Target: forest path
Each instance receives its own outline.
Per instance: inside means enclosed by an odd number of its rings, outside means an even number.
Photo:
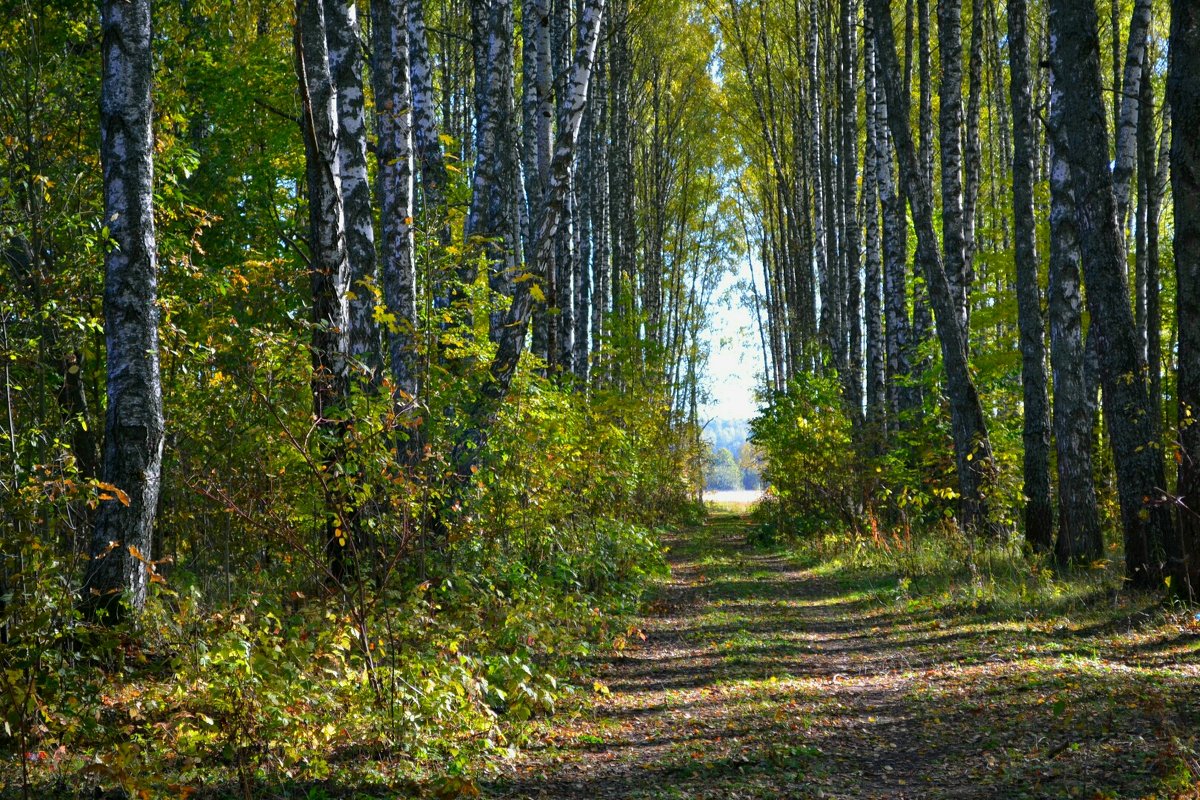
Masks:
[[[612,694],[597,693],[585,708],[549,719],[510,774],[485,785],[484,796],[511,798],[912,798],[1169,797],[1172,767],[1186,730],[1196,731],[1196,662],[1178,668],[1170,651],[1180,640],[1133,643],[1103,626],[1044,623],[962,614],[953,618],[882,602],[880,588],[893,577],[836,574],[747,544],[748,519],[725,513],[668,541],[672,574],[652,599],[640,624],[647,638],[599,664],[596,676]],[[1185,635],[1189,655],[1197,642]]]

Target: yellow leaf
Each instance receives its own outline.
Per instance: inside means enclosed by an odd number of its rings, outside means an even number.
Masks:
[[[130,507],[130,500],[127,494],[113,484],[102,481],[95,481],[95,486],[103,492],[111,493],[111,496],[106,496],[102,494],[101,499],[113,499],[114,496],[123,506]]]
[[[546,303],[546,298],[541,288],[536,283],[530,285],[530,293],[536,302],[541,303]]]

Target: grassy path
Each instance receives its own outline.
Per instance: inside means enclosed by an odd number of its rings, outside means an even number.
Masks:
[[[893,798],[1187,797],[1197,771],[1194,756],[1200,709],[1196,631],[1157,623],[1144,631],[1127,611],[1087,620],[1016,618],[982,612],[913,610],[885,599],[895,577],[823,571],[745,544],[746,519],[725,514],[670,542],[672,575],[652,600],[642,624],[647,639],[608,659],[597,672],[611,694],[598,693],[587,708],[553,718],[510,774],[486,786],[486,796],[532,798]]]

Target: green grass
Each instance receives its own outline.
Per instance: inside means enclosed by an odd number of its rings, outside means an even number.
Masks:
[[[1106,563],[1060,576],[1011,548],[968,541],[947,530],[903,541],[835,538],[755,546],[751,521],[726,510],[671,541],[673,577],[661,587],[641,622],[649,640],[597,666],[612,695],[591,697],[566,726],[547,719],[540,734],[555,742],[554,757],[532,754],[509,778],[489,785],[495,797],[675,797],[1170,798],[1199,796],[1200,752],[1194,731],[1200,730],[1200,625],[1192,610],[1163,606],[1155,596],[1122,592],[1116,567]]]

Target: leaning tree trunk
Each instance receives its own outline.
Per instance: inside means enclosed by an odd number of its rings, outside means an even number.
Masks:
[[[153,528],[160,485],[164,427],[158,350],[157,269],[153,211],[152,60],[151,3],[147,0],[107,0],[102,4],[103,62],[101,105],[101,150],[104,190],[104,220],[113,243],[105,255],[104,317],[107,360],[107,402],[102,479],[123,494],[101,501],[92,537],[89,562],[83,586],[83,603],[90,613],[104,612],[109,622],[121,616],[122,599],[135,614],[144,607],[149,579]]]
[[[1165,483],[1163,464],[1153,438],[1153,421],[1144,372],[1145,362],[1139,356],[1128,286],[1124,278],[1122,238],[1118,229],[1110,171],[1099,64],[1098,20],[1093,0],[1050,0],[1051,64],[1057,86],[1062,87],[1062,123],[1076,204],[1075,217],[1079,235],[1093,336],[1097,338],[1104,409],[1114,456],[1125,539],[1127,578],[1133,585],[1145,588],[1160,587],[1167,563],[1179,557],[1169,511],[1159,502]]]
[[[1061,564],[1090,561],[1102,556],[1103,546],[1092,467],[1093,400],[1089,398],[1084,366],[1085,351],[1082,332],[1082,293],[1080,279],[1080,250],[1074,216],[1075,201],[1071,185],[1065,140],[1061,134],[1061,93],[1052,76],[1050,119],[1050,252],[1048,302],[1051,344],[1051,360],[1054,396],[1053,423],[1057,457],[1058,497],[1058,535],[1054,546],[1055,558]]]
[[[1196,422],[1200,417],[1200,85],[1196,78],[1200,69],[1200,8],[1186,0],[1173,0],[1170,39],[1170,58],[1167,92],[1172,115],[1171,182],[1174,197],[1175,235],[1174,241],[1177,287],[1176,304],[1178,331],[1178,393],[1180,456],[1178,474],[1183,560],[1170,568],[1182,591],[1195,598],[1200,585],[1198,572],[1200,539],[1200,425]]]
[[[1026,0],[1008,0],[1008,10],[1014,155],[1012,182],[1018,315],[1022,363],[1024,468],[1025,538],[1041,553],[1052,549],[1054,530],[1049,466],[1050,444],[1050,414],[1045,365],[1045,332],[1038,278],[1033,191],[1034,187],[1035,143],[1028,47]]]
[[[988,491],[992,479],[993,457],[980,401],[968,367],[964,332],[959,324],[953,296],[939,256],[934,226],[930,187],[922,178],[909,127],[909,98],[903,95],[888,0],[870,0],[871,21],[888,103],[889,122],[917,233],[918,259],[925,267],[925,276],[934,313],[945,373],[945,390],[950,403],[952,431],[961,498],[962,525],[968,530],[981,531],[988,522]]]
[[[605,0],[588,0],[581,11],[578,38],[569,79],[566,84],[564,127],[558,131],[541,215],[534,240],[533,263],[543,265],[548,263],[563,216],[570,171],[573,162],[605,6]],[[466,479],[477,464],[490,430],[502,407],[523,352],[533,305],[533,280],[516,281],[511,304],[503,317],[495,356],[490,367],[489,376],[470,412],[469,425],[455,445],[452,462],[460,479]]]

